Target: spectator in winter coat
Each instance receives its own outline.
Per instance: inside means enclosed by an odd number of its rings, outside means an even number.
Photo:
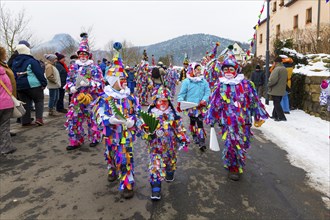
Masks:
[[[135,74],[132,67],[126,66],[125,69],[128,75],[127,81],[127,85],[131,92],[132,93],[134,93],[134,89],[136,85],[135,76]]]
[[[0,101],[1,99],[0,106],[0,153],[3,154],[9,154],[14,152],[18,149],[12,145],[11,137],[10,132],[10,118],[13,111],[14,104],[11,98],[11,97],[4,88],[3,85],[0,85]],[[0,67],[0,76],[1,84],[4,84],[11,93],[12,91],[12,86],[9,78],[6,73],[5,69],[1,66]]]
[[[57,56],[53,54],[45,54],[44,56],[47,60],[45,72],[46,77],[48,82],[47,86],[49,90],[49,101],[48,105],[49,111],[49,116],[57,116],[57,114],[54,108],[56,106],[59,96],[59,89],[61,85],[61,81],[60,77],[59,72],[55,66],[55,62],[57,61]]]
[[[13,72],[9,67],[7,63],[6,64],[7,56],[6,49],[4,47],[0,47],[0,66],[1,66],[5,69],[6,73],[9,78],[10,79],[13,90],[12,93],[15,97],[17,97],[16,86],[15,76]]]
[[[64,102],[65,90],[62,88],[65,86],[66,82],[67,74],[69,70],[65,62],[65,56],[59,53],[55,53],[55,54],[57,57],[57,62],[55,62],[55,66],[57,69],[59,73],[61,81],[61,85],[59,89],[59,98],[57,102],[56,109],[56,111],[63,113],[67,113],[67,109],[64,108]]]
[[[258,92],[258,96],[260,99],[263,95],[263,89],[265,82],[265,75],[264,73],[261,69],[259,64],[257,65],[256,66],[255,71],[252,73],[251,80],[254,84],[257,92]]]
[[[14,60],[13,63],[12,69],[15,75],[17,86],[17,90],[19,99],[25,103],[24,107],[26,110],[26,114],[22,117],[21,122],[23,126],[32,125],[31,120],[31,104],[32,100],[35,104],[36,116],[36,124],[40,126],[44,125],[43,121],[44,101],[44,95],[43,90],[47,85],[47,81],[44,75],[44,72],[38,60],[35,59],[31,54],[29,48],[22,44],[18,44],[16,48],[19,54]]]
[[[12,69],[13,60],[17,57],[18,53],[16,49],[9,59],[7,63],[10,69],[11,67]],[[31,48],[29,43],[27,41],[23,40],[19,41],[18,45],[21,44],[23,44],[29,48]]]
[[[269,81],[268,84],[268,94],[271,95],[274,103],[274,107],[271,118],[272,118],[276,121],[285,121],[287,120],[285,116],[282,108],[280,104],[281,101],[283,96],[284,96],[286,91],[287,77],[288,74],[286,68],[283,66],[281,57],[277,57],[274,62],[275,67],[270,75]]]
[[[103,74],[103,78],[105,75],[105,70],[107,66],[106,62],[107,64],[107,60],[108,59],[104,58],[103,57],[102,62],[99,66],[101,69]]]
[[[293,62],[292,58],[283,58],[282,61],[284,66],[287,70],[288,74],[287,82],[285,95],[282,97],[281,104],[283,110],[285,114],[290,114],[290,104],[289,95],[291,88],[291,79],[293,71]]]

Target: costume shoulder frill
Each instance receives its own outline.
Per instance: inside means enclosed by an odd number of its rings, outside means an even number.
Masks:
[[[93,108],[92,108],[94,119],[98,125],[98,129],[101,130],[104,137],[112,137],[113,141],[116,141],[117,145],[119,142],[124,145],[125,141],[122,138],[126,139],[133,138],[133,142],[135,139],[135,135],[139,135],[137,128],[137,126],[133,126],[133,127],[129,129],[125,129],[122,125],[113,125],[109,123],[110,118],[114,113],[109,102],[111,98],[115,103],[118,110],[124,114],[126,118],[130,117],[137,123],[138,119],[137,117],[137,113],[140,109],[139,103],[136,97],[130,95],[125,98],[121,99],[114,99],[113,97],[109,96],[105,93],[102,93],[92,104]]]
[[[99,67],[93,64],[88,65],[84,66],[80,66],[77,64],[72,64],[69,69],[68,75],[66,80],[66,84],[64,88],[66,92],[70,92],[70,88],[73,86],[76,86],[76,80],[79,75],[83,76],[85,78],[89,81],[91,86],[87,87],[86,88],[85,90],[81,89],[81,92],[87,92],[91,94],[98,94],[103,92],[103,90],[105,83],[103,76],[102,71]]]

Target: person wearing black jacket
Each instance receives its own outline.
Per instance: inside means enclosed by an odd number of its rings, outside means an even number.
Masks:
[[[64,101],[65,91],[63,88],[65,85],[67,76],[68,68],[65,63],[65,56],[59,53],[55,53],[56,57],[57,55],[57,62],[55,62],[55,66],[59,72],[61,81],[61,86],[59,89],[59,98],[57,102],[56,109],[57,112],[66,113],[67,113],[67,109],[64,108]]]
[[[261,69],[259,64],[257,64],[254,72],[252,73],[251,80],[254,84],[258,93],[258,97],[261,98],[263,95],[263,89],[265,82],[265,75],[263,71]]]

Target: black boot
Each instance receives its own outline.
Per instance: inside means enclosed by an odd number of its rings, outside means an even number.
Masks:
[[[230,180],[238,181],[240,179],[240,175],[239,172],[229,171],[228,176],[228,178],[232,179]]]
[[[117,180],[118,179],[118,175],[116,174],[116,170],[113,168],[111,168],[112,172],[111,175],[109,171],[108,176],[108,180],[109,182],[113,182]]]
[[[206,149],[205,139],[203,138],[201,138],[199,142],[199,147],[202,152],[204,152]]]
[[[97,142],[93,143],[90,143],[89,145],[90,147],[94,147],[99,143]]]
[[[65,148],[69,151],[74,150],[80,148],[81,145],[74,146],[70,146],[70,145]]]
[[[161,182],[157,182],[159,181],[150,183],[151,184],[151,188],[152,192],[151,197],[152,200],[160,200],[161,198]]]
[[[134,196],[134,192],[133,189],[130,190],[125,187],[123,191],[123,195],[125,199],[129,199],[133,197]]]
[[[198,139],[197,135],[193,135],[193,138],[194,144],[199,144],[199,137]]]
[[[165,178],[166,182],[170,182],[174,181],[174,172],[176,171],[166,171],[166,177]]]

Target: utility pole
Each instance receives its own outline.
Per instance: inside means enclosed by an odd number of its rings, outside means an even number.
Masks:
[[[266,99],[265,104],[269,105],[268,87],[269,86],[267,86],[270,73],[269,72],[269,24],[270,20],[269,11],[270,11],[269,4],[270,0],[267,0],[267,15],[266,38],[266,68],[265,66],[266,74],[266,78],[265,82],[266,86]]]
[[[318,12],[317,27],[317,40],[316,38],[317,44],[317,50],[319,50],[315,52],[320,53],[320,40],[321,42],[320,35],[320,21],[321,5],[321,0],[318,0]]]

